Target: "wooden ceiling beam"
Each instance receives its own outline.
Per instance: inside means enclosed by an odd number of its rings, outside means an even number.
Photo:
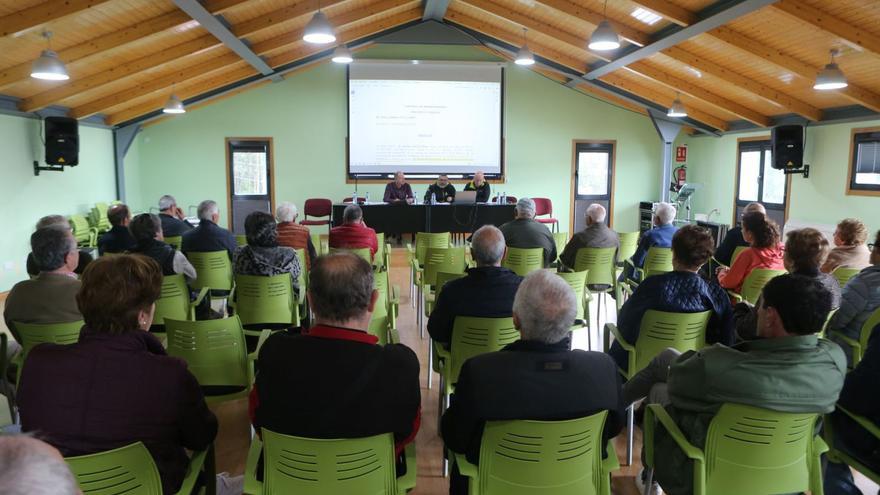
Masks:
[[[779,91],[755,81],[736,72],[709,61],[679,47],[671,47],[662,51],[663,54],[703,72],[710,74],[766,100],[776,104],[790,111],[814,121],[820,120],[822,112],[819,108],[799,100]]]
[[[239,38],[251,35],[258,32],[298,18],[303,16],[312,15],[317,11],[317,3],[303,1],[259,16],[253,19],[239,23],[230,29]],[[349,0],[325,0],[320,3],[322,10]]]
[[[29,30],[66,16],[74,14],[105,3],[110,0],[75,0],[55,1],[50,0],[43,3],[27,8],[18,11],[0,18],[0,36],[4,37],[9,36]]]
[[[721,40],[730,45],[756,56],[781,68],[792,73],[812,85],[819,70],[815,67],[756,40],[750,38],[727,27],[721,27],[707,33]],[[858,104],[875,111],[880,112],[880,95],[851,83],[848,87],[834,91]]]
[[[645,9],[670,21],[683,27],[693,24],[698,21],[698,17],[694,13],[667,0],[633,0],[633,2]]]
[[[594,25],[597,25],[606,18],[601,13],[571,2],[567,0],[538,0],[539,3]],[[644,46],[650,43],[650,35],[632,28],[628,26],[609,20],[619,35],[626,40],[632,43],[640,46]]]
[[[773,4],[773,8],[785,13],[801,21],[840,38],[854,46],[876,54],[880,54],[880,37],[855,26],[824,11],[800,1],[788,0],[780,0]]]

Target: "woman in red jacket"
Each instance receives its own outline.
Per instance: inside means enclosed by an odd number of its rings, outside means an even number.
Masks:
[[[718,280],[722,287],[739,293],[747,276],[755,269],[765,269],[784,270],[783,257],[784,247],[780,242],[780,232],[777,224],[760,212],[751,212],[744,215],[742,219],[743,238],[748,242],[750,247],[742,251],[730,268],[719,268],[717,272]]]

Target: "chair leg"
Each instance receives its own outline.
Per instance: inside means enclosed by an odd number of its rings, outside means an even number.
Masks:
[[[646,468],[646,479],[644,495],[654,495],[653,484],[654,473],[653,468]]]
[[[443,452],[442,474],[444,478],[449,477],[449,466],[448,451],[444,445]],[[442,417],[442,412],[449,408],[449,396],[444,394],[445,390],[445,384],[443,389],[441,387],[441,404],[443,405],[441,413],[438,418],[438,422],[440,422]],[[438,427],[438,434],[440,433],[440,429]]]
[[[626,465],[628,466],[632,465],[633,453],[634,429],[634,404],[630,404],[627,410],[627,425],[628,423],[627,435]]]
[[[427,359],[428,367],[427,371],[428,375],[427,380],[427,385],[428,389],[432,389],[433,375],[433,369],[432,365],[433,365],[432,359],[433,353],[433,339],[429,339],[428,352]]]

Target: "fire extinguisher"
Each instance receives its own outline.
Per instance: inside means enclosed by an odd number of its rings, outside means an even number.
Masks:
[[[676,193],[686,184],[687,178],[687,172],[686,165],[682,165],[674,169],[673,174],[674,178],[673,189]]]

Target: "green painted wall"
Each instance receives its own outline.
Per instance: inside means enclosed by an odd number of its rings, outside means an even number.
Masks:
[[[273,137],[274,141],[277,201],[292,200],[300,206],[309,197],[325,197],[338,200],[351,195],[355,185],[345,184],[345,140],[347,129],[346,72],[343,66],[327,63],[291,76],[287,80],[249,91],[144,128],[125,160],[128,201],[134,209],[147,210],[163,194],[174,194],[183,208],[208,198],[217,200],[226,212],[226,163],[224,144],[225,137]],[[507,184],[492,186],[513,196],[551,197],[555,216],[561,219],[563,231],[568,229],[572,139],[616,139],[618,144],[614,226],[624,231],[637,228],[637,203],[644,199],[656,199],[662,145],[648,118],[575,92],[531,71],[509,64],[506,71],[505,106]],[[381,45],[360,53],[363,58],[465,60],[495,60],[491,55],[471,47]],[[380,198],[385,185],[359,185],[359,191],[369,191],[371,199]],[[416,194],[423,194],[426,185],[416,185]]]
[[[880,197],[871,197],[846,195],[846,185],[848,169],[851,160],[850,151],[852,129],[880,125],[880,121],[864,122],[807,127],[805,162],[811,165],[810,177],[792,176],[789,212],[789,220],[834,225],[844,217],[857,217],[862,219],[873,232],[880,228]],[[738,139],[755,136],[769,136],[769,131],[727,135],[720,138],[706,137],[680,137],[676,144],[688,144],[688,170],[689,180],[704,185],[694,198],[694,212],[705,213],[716,207],[721,211],[720,221],[728,222],[732,221]]]
[[[0,115],[0,147],[3,151],[2,162],[2,179],[0,183],[0,209],[3,213],[0,222],[0,230],[3,234],[0,238],[0,291],[6,291],[17,282],[27,277],[25,266],[26,256],[30,250],[29,237],[37,220],[44,215],[59,214],[86,213],[97,201],[109,201],[115,199],[113,140],[111,131],[89,127],[80,126],[80,158],[78,166],[68,168],[63,172],[42,172],[40,176],[33,176],[32,161],[42,159],[40,120],[4,115]]]

